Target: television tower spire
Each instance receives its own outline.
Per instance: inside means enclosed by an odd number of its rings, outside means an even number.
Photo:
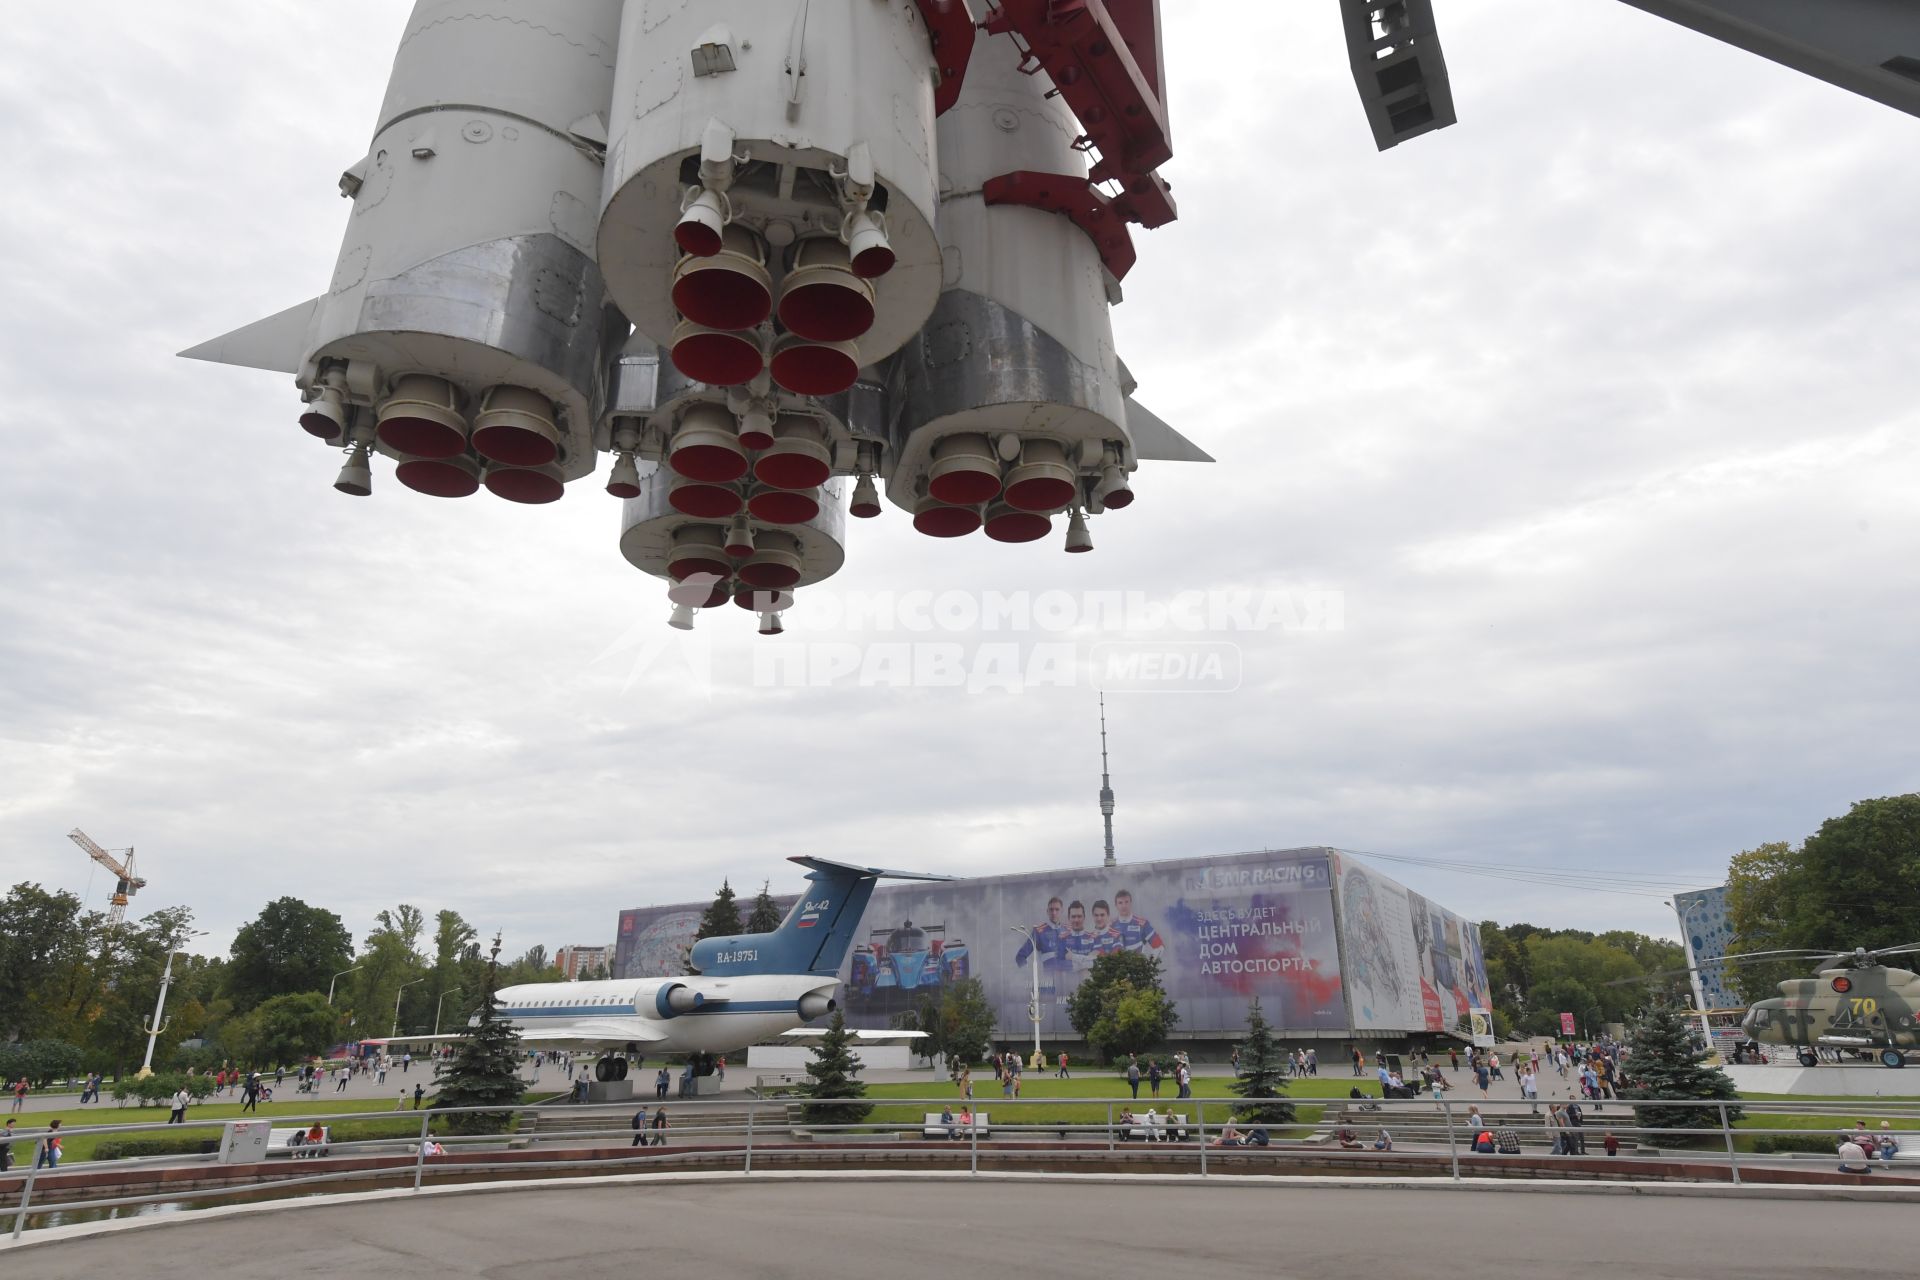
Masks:
[[[1111,868],[1116,865],[1113,836],[1114,791],[1111,787],[1108,769],[1107,736],[1104,713],[1104,692],[1100,696],[1100,729],[1102,764],[1101,787],[1099,794],[1100,809],[1103,816],[1104,830],[1104,867]]]

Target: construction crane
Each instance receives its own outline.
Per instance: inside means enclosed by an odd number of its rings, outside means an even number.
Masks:
[[[115,928],[123,922],[129,898],[148,882],[134,873],[134,848],[110,851],[101,847],[81,830],[77,828],[68,833],[69,838],[80,847],[96,862],[113,872],[117,877],[107,921],[108,928]]]

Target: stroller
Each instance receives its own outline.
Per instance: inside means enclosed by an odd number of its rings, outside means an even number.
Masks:
[[[1359,1105],[1352,1109],[1363,1112],[1377,1112],[1382,1110],[1380,1104],[1362,1091],[1357,1087],[1352,1087],[1350,1091],[1350,1100],[1358,1100]]]

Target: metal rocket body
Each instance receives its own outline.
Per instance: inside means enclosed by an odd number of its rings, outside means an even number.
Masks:
[[[768,635],[793,596],[845,562],[846,518],[880,515],[879,487],[923,534],[1033,541],[1067,516],[1069,551],[1091,549],[1085,518],[1124,508],[1142,459],[1211,460],[1133,400],[1107,315],[1134,255],[1128,223],[1159,226],[1175,215],[1157,166],[1168,156],[1156,0],[799,0],[420,0],[409,19],[367,153],[339,178],[353,208],[326,293],[182,354],[293,374],[303,401],[298,425],[348,455],[335,487],[363,496],[373,489],[372,455],[390,457],[401,485],[425,495],[550,503],[612,455],[607,490],[623,500],[619,549],[638,569],[667,579],[677,618],[730,601],[759,614]]]

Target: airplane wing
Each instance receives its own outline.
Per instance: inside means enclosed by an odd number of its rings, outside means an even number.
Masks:
[[[854,865],[810,856],[791,856],[788,860],[813,870],[852,872],[862,875],[882,878],[941,882],[955,880],[959,877],[936,874],[903,871]]]
[[[519,1033],[520,1042],[530,1045],[599,1045],[616,1046],[632,1043],[651,1043],[666,1039],[666,1031],[648,1024],[601,1020],[575,1023],[565,1028],[540,1028],[522,1029]],[[435,1035],[402,1035],[385,1038],[368,1038],[361,1043],[382,1044],[417,1044],[455,1041],[464,1038],[464,1033],[447,1033]]]
[[[897,1030],[850,1030],[850,1034],[860,1039],[871,1040],[912,1039],[925,1037],[928,1033],[921,1031]],[[797,1028],[782,1032],[783,1035],[793,1037],[819,1037],[827,1033],[825,1028]]]

